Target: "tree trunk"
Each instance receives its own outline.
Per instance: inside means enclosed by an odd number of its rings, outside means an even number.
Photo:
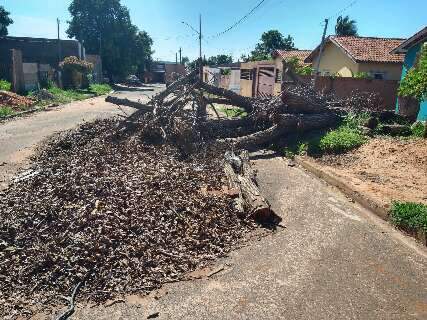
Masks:
[[[237,149],[247,149],[251,150],[256,149],[259,147],[267,145],[286,133],[300,133],[318,129],[320,129],[332,127],[338,123],[338,117],[332,113],[325,113],[321,114],[299,115],[300,116],[292,115],[277,115],[274,120],[276,124],[266,130],[249,135],[236,138],[231,138],[217,141],[221,144],[231,145]]]
[[[229,151],[226,155],[226,160],[224,166],[224,170],[228,180],[230,189],[237,192],[238,196],[235,200],[235,204],[236,208],[244,217],[248,217],[257,220],[265,220],[273,215],[270,205],[266,199],[262,196],[255,179],[255,174],[249,162],[249,156],[247,152],[244,152],[240,157]]]
[[[153,111],[153,107],[148,105],[133,101],[125,98],[125,99],[120,98],[112,96],[107,96],[105,100],[107,102],[118,105],[131,107],[139,110],[143,112],[151,112]]]
[[[246,112],[251,112],[253,109],[252,99],[247,97],[244,97],[230,90],[213,86],[208,84],[204,82],[203,81],[200,85],[202,89],[203,89],[209,93],[213,94],[217,96],[223,97],[227,99],[231,102],[232,105],[243,108]]]

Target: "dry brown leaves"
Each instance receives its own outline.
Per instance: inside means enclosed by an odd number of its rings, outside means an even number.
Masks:
[[[113,119],[84,125],[79,130],[57,137],[41,150],[30,170],[0,196],[0,317],[30,316],[35,311],[66,303],[57,297],[69,296],[75,286],[88,275],[87,281],[78,298],[100,302],[117,295],[145,292],[159,287],[164,283],[182,278],[184,274],[207,262],[228,252],[252,225],[237,218],[230,198],[221,193],[203,192],[203,190],[221,190],[223,175],[219,158],[207,153],[191,159],[180,159],[175,149],[167,145],[153,147],[143,144],[134,137],[116,142],[112,133],[118,125]]]
[[[34,102],[32,99],[22,96],[18,95],[18,94],[6,91],[0,91],[0,106],[22,107],[28,107],[34,104]]]

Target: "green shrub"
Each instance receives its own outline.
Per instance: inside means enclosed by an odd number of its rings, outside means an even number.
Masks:
[[[14,112],[12,108],[7,106],[0,106],[0,118],[3,117],[5,117],[13,114]]]
[[[220,107],[219,110],[226,114],[227,117],[234,118],[242,118],[247,116],[247,112],[242,108],[236,107]]]
[[[361,134],[359,130],[351,128],[347,126],[342,126],[337,129],[329,132],[323,137],[320,140],[319,146],[322,151],[328,153],[342,153],[351,150],[360,146],[366,142],[367,138]]]
[[[369,113],[367,112],[359,112],[357,113],[353,112],[349,112],[345,119],[344,120],[343,124],[348,127],[353,129],[357,129],[359,126],[363,126],[369,119],[371,117]]]
[[[418,64],[413,67],[409,70],[404,78],[401,82],[398,91],[398,95],[402,97],[412,97],[417,99],[420,101],[427,98],[427,46],[425,43],[421,50]]]
[[[107,84],[91,84],[88,90],[98,96],[102,95],[107,94],[112,90],[111,86]]]
[[[412,136],[423,138],[421,137],[427,138],[427,124],[422,122],[418,121],[411,126]]]
[[[1,79],[0,80],[0,90],[5,91],[10,91],[11,89],[11,83],[5,80]]]
[[[399,227],[407,228],[415,230],[421,230],[427,231],[427,206],[423,204],[418,203],[406,202],[393,202],[391,212],[391,219],[392,223]]]
[[[369,73],[365,72],[356,72],[353,76],[353,78],[360,79],[372,79],[372,77]]]

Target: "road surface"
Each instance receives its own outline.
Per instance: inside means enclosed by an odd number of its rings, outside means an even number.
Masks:
[[[98,319],[145,319],[151,315],[158,315],[157,319],[213,319],[224,320],[228,319],[341,320],[345,319],[376,320],[427,319],[427,254],[425,249],[377,217],[352,203],[340,193],[298,167],[289,167],[282,158],[261,159],[255,161],[261,189],[270,201],[275,212],[282,217],[285,228],[258,241],[252,241],[245,247],[231,253],[230,257],[218,262],[219,270],[225,270],[209,278],[166,285],[163,289],[147,297],[131,296],[108,307],[80,307],[74,318],[79,320]]]

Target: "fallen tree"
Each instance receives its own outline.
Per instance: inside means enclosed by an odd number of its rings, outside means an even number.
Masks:
[[[254,172],[249,162],[249,155],[247,151],[244,151],[238,156],[232,152],[227,152],[225,156],[224,171],[227,177],[229,186],[232,192],[236,194],[235,202],[235,207],[243,219],[249,217],[256,220],[267,220],[273,213],[269,203],[262,195],[257,185]]]

